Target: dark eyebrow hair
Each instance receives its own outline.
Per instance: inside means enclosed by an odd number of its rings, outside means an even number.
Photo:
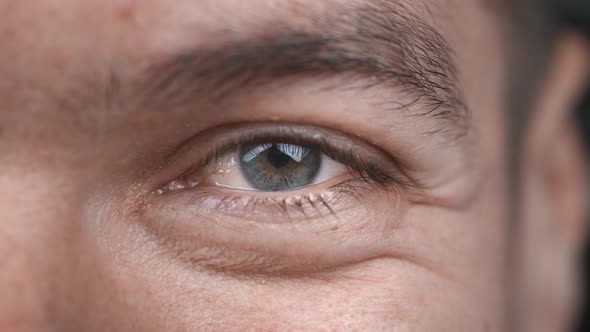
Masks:
[[[142,106],[185,103],[199,97],[219,99],[282,79],[313,76],[356,75],[360,78],[369,78],[367,86],[385,86],[401,88],[412,101],[398,106],[402,107],[420,103],[423,114],[451,116],[464,114],[464,108],[456,83],[456,71],[450,47],[443,36],[421,18],[406,4],[389,0],[370,0],[359,6],[347,8],[345,15],[332,14],[313,20],[313,27],[301,31],[278,24],[271,34],[253,39],[230,42],[211,48],[196,48],[183,51],[169,59],[156,63],[143,72],[140,81]]]

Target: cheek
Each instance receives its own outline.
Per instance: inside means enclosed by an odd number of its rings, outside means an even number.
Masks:
[[[200,270],[172,259],[139,231],[126,227],[124,222],[112,222],[104,237],[110,240],[98,244],[94,267],[86,271],[90,304],[84,311],[96,313],[88,316],[83,331],[94,327],[148,331],[169,330],[232,330],[238,326],[242,329],[299,330],[314,330],[320,328],[335,330],[459,331],[501,330],[500,300],[493,297],[502,293],[500,280],[490,276],[499,276],[498,232],[482,226],[497,223],[497,219],[467,219],[465,215],[432,211],[430,218],[416,219],[420,224],[398,230],[399,238],[392,238],[391,255],[312,276],[270,279],[231,275]]]
[[[430,272],[403,262],[383,260],[368,263],[361,267],[319,278],[260,282],[194,273],[160,262],[151,262],[138,269],[114,267],[119,277],[112,278],[109,288],[118,290],[115,301],[109,300],[109,306],[101,309],[111,313],[111,321],[120,326],[136,326],[141,322],[143,331],[155,331],[163,328],[177,330],[232,330],[238,326],[242,329],[297,330],[315,330],[319,328],[334,330],[374,330],[419,331],[478,331],[487,323],[481,313],[481,308],[466,300],[465,291],[461,286],[438,278]]]

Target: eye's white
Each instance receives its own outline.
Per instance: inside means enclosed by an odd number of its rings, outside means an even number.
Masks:
[[[245,153],[240,159],[240,152],[232,152],[212,162],[205,175],[207,177],[200,182],[206,183],[221,187],[244,190],[259,190],[252,186],[246,177],[240,165],[241,160],[249,163],[261,153],[270,148],[273,144],[262,144]],[[321,158],[321,165],[313,181],[305,186],[306,187],[324,182],[346,173],[348,170],[347,166],[329,157],[324,154],[320,154]],[[288,144],[277,144],[277,148],[297,162],[301,161],[310,153],[310,149]]]

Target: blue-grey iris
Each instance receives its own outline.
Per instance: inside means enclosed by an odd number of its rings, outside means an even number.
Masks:
[[[314,180],[318,173],[321,165],[321,159],[322,155],[319,150],[291,144],[281,143],[274,144],[268,143],[269,144],[251,145],[242,147],[240,151],[240,166],[246,179],[255,189],[263,191],[282,191],[294,189],[311,184]]]

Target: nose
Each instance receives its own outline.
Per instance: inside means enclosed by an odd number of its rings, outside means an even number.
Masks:
[[[15,220],[3,219],[0,235],[0,331],[9,331],[13,332],[26,331],[40,331],[47,330],[47,312],[45,296],[51,276],[45,271],[46,262],[40,257],[42,244],[36,241],[40,240],[33,235],[35,229],[14,229],[11,224],[23,224]],[[51,251],[45,251],[44,257],[51,259]]]
[[[8,177],[15,180],[7,180],[7,177],[0,176],[0,331],[13,332],[68,331],[66,324],[75,312],[75,273],[78,260],[76,252],[79,218],[77,221],[76,199],[69,198],[56,190],[49,190],[53,185],[45,184],[41,181],[36,181],[34,186],[26,185],[26,174],[21,174],[17,177]]]

